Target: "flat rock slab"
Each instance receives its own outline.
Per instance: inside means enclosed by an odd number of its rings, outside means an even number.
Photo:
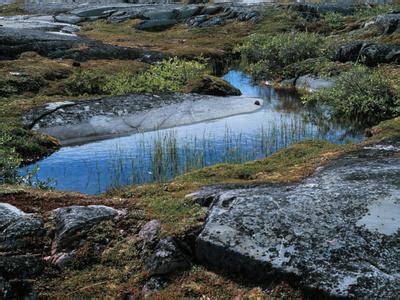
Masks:
[[[65,145],[103,138],[111,136],[162,129],[204,121],[245,113],[249,113],[259,109],[262,102],[262,99],[246,97],[221,97],[192,94],[177,94],[146,95],[139,94],[117,97],[112,97],[91,101],[65,102],[37,108],[28,113],[24,118],[25,126],[40,132],[48,134],[57,138]],[[256,100],[260,105],[256,105]]]
[[[313,176],[298,184],[284,185],[274,185],[241,189],[223,190],[216,194],[215,188],[210,188],[210,193],[215,195],[205,226],[197,240],[196,247],[198,258],[205,264],[246,274],[251,277],[266,280],[279,277],[295,279],[308,289],[320,291],[328,295],[337,297],[388,298],[397,299],[400,294],[400,141],[389,145],[376,145],[345,156],[330,163],[316,172]],[[204,190],[198,196],[208,197]]]

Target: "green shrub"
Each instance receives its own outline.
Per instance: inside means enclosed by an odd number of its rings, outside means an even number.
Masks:
[[[17,171],[20,164],[21,160],[19,156],[16,152],[14,148],[7,147],[12,137],[2,133],[0,136],[0,183],[10,183],[15,181],[17,176]]]
[[[94,70],[87,70],[75,73],[66,80],[64,82],[66,92],[71,95],[94,94],[122,95],[132,93],[163,92],[172,92],[181,91],[191,81],[198,78],[203,75],[206,68],[206,64],[202,62],[181,60],[177,58],[173,58],[161,62],[151,67],[143,73],[139,73],[126,70],[116,74],[108,74]]]
[[[68,78],[64,82],[66,94],[77,96],[77,95],[90,94],[90,95],[103,94],[104,85],[106,84],[106,80],[107,76],[105,73],[94,70],[86,70],[80,71],[75,73]]]
[[[342,28],[344,25],[344,18],[342,14],[333,12],[329,12],[324,15],[324,20],[329,27],[330,29],[334,30]]]
[[[358,65],[353,68],[349,71],[342,73],[338,78],[335,86],[327,89],[323,89],[316,93],[308,95],[303,97],[304,102],[309,103],[317,102],[328,104],[332,110],[333,116],[348,119],[354,121],[359,124],[368,125],[375,124],[382,120],[394,117],[400,113],[400,101],[393,93],[390,82],[385,73],[380,70],[370,70],[366,67]]]
[[[189,61],[181,60],[177,58],[172,58],[174,59],[165,60],[153,66],[148,70],[140,74],[132,74],[131,72],[127,71],[108,77],[104,89],[108,94],[117,95],[121,95],[131,93],[160,92],[174,92],[181,91],[188,83],[204,74],[206,67],[205,63],[193,61]]]
[[[276,35],[268,34],[256,34],[252,36],[242,45],[236,49],[241,53],[242,60],[246,65],[247,70],[258,79],[276,78],[282,75],[282,71],[285,66],[302,61],[309,58],[314,58],[320,56],[323,50],[323,39],[320,35],[313,33],[304,33],[299,32],[295,33],[284,33]]]

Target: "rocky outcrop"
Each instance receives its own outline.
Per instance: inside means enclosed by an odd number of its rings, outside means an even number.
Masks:
[[[206,27],[222,25],[231,20],[257,22],[260,17],[260,9],[258,6],[236,5],[232,4],[210,5],[202,5],[196,4],[190,5],[174,4],[154,5],[149,4],[138,5],[120,4],[108,5],[86,6],[77,8],[65,13],[55,16],[55,20],[71,24],[77,24],[83,21],[92,21],[100,19],[105,19],[111,23],[118,23],[133,19],[142,19],[135,29],[153,31],[163,30],[176,24],[183,23],[196,27]]]
[[[338,49],[336,55],[336,59],[341,62],[356,61],[362,61],[369,66],[375,66],[381,63],[389,63],[400,64],[400,47],[393,45],[387,45],[374,43],[363,41],[356,41],[340,46]]]
[[[21,53],[31,51],[37,52],[39,54],[54,59],[73,59],[77,61],[84,61],[92,59],[121,59],[140,60],[150,62],[158,60],[163,57],[159,54],[136,48],[119,47],[67,34],[53,33],[44,32],[36,30],[5,28],[0,27],[0,59],[17,59]]]
[[[388,35],[393,34],[391,33],[396,33],[400,32],[400,11],[396,12],[394,12],[389,14],[381,15],[378,16],[372,21],[373,23],[383,27],[383,34]]]
[[[113,219],[123,215],[123,211],[119,211],[107,206],[92,205],[87,207],[81,206],[73,206],[56,209],[50,213],[50,221],[45,224],[47,217],[33,214],[28,214],[7,203],[0,203],[0,299],[36,299],[36,295],[31,286],[32,279],[37,278],[50,263],[61,269],[68,268],[74,260],[79,249],[85,245],[86,235],[91,228],[103,221]],[[94,249],[104,249],[99,245]],[[50,253],[50,242],[52,245]]]
[[[32,290],[29,280],[42,272],[44,268],[44,262],[41,258],[40,254],[43,250],[45,233],[43,220],[40,216],[32,214],[27,214],[12,205],[5,203],[0,203],[0,299],[11,299],[35,296]]]
[[[114,218],[123,213],[108,206],[92,205],[90,206],[73,206],[57,209],[51,212],[51,216],[55,225],[55,236],[52,247],[52,253],[54,254],[66,249],[69,250],[77,248],[86,231],[95,225],[105,220]]]
[[[5,203],[0,203],[0,252],[8,252],[29,249],[36,249],[41,247],[42,238],[45,232],[44,233],[43,219],[39,216],[31,214],[26,214],[15,207]]]
[[[399,188],[400,168],[400,140],[390,144],[375,145],[347,155],[323,167],[313,176],[298,184],[261,186],[250,188],[223,190],[216,194],[215,187],[210,191],[214,199],[204,228],[197,240],[196,247],[198,259],[204,263],[219,269],[225,269],[240,273],[261,281],[280,278],[294,279],[302,284],[305,288],[321,291],[328,295],[337,297],[376,298],[397,298],[400,293],[399,260],[400,246],[398,242],[400,237],[400,192]],[[202,191],[203,197],[207,198],[206,191]]]
[[[137,132],[141,132],[178,126],[254,111],[260,108],[255,102],[263,103],[262,99],[246,97],[225,97],[205,96],[194,94],[184,94],[177,93],[156,95],[142,94],[135,94],[118,97],[111,97],[90,101],[67,102],[59,107],[52,104],[42,107],[37,107],[24,116],[24,123],[26,127],[51,135],[59,139],[62,143],[67,144],[75,143],[84,140],[93,140],[113,135],[118,135]]]

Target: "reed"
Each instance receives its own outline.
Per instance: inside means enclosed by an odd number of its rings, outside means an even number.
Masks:
[[[277,122],[273,122],[267,126],[261,126],[258,131],[250,135],[246,135],[241,132],[235,132],[227,126],[222,137],[217,137],[204,131],[202,135],[186,136],[181,136],[174,130],[160,131],[151,136],[143,134],[137,143],[135,149],[130,152],[122,149],[118,146],[112,151],[106,171],[108,176],[99,173],[100,169],[96,167],[96,176],[99,190],[104,190],[104,184],[109,189],[125,185],[138,184],[149,182],[164,182],[184,173],[219,163],[232,163],[237,164],[252,160],[264,158],[283,148],[287,147],[294,143],[307,139],[321,139],[325,137],[326,132],[322,132],[315,126],[305,121],[301,118],[294,118],[288,119],[282,116]],[[102,182],[101,177],[108,177],[106,183]]]

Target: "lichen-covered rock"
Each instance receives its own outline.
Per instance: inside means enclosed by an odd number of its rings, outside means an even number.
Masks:
[[[389,45],[379,44],[362,41],[356,41],[340,46],[338,49],[336,55],[336,59],[341,62],[356,61],[360,60],[365,62],[369,66],[374,66],[381,63],[393,63],[397,64],[400,63],[400,47],[393,45]]]
[[[286,185],[275,185],[223,191],[216,196],[204,228],[197,240],[196,247],[197,256],[201,262],[220,268],[229,269],[259,280],[266,280],[278,277],[297,279],[305,288],[318,290],[335,297],[378,298],[397,298],[400,294],[400,157],[400,141],[396,140],[392,145],[379,145],[367,147],[363,150],[349,154],[323,167],[313,176],[301,183]]]
[[[92,205],[90,206],[73,206],[61,208],[52,211],[51,215],[55,228],[55,237],[53,243],[52,250],[53,254],[61,251],[65,249],[73,249],[78,245],[86,230],[103,221],[114,218],[121,214],[121,212],[110,207],[98,205]]]
[[[42,217],[31,214],[26,214],[17,208],[7,203],[0,203],[0,252],[21,251],[40,247],[43,242],[42,238],[45,233]]]
[[[146,269],[151,276],[158,275],[163,275],[170,274],[175,272],[184,270],[190,266],[190,262],[183,252],[179,248],[177,244],[173,238],[168,237],[160,241],[156,247],[153,254],[149,258],[146,264]]]
[[[384,28],[384,32],[383,33],[387,35],[394,33],[400,32],[400,12],[396,13],[394,13],[382,15],[380,15],[376,17],[374,22]]]
[[[146,245],[150,245],[154,243],[158,240],[160,236],[161,224],[158,220],[151,220],[143,226],[139,233],[139,237],[144,241]]]

